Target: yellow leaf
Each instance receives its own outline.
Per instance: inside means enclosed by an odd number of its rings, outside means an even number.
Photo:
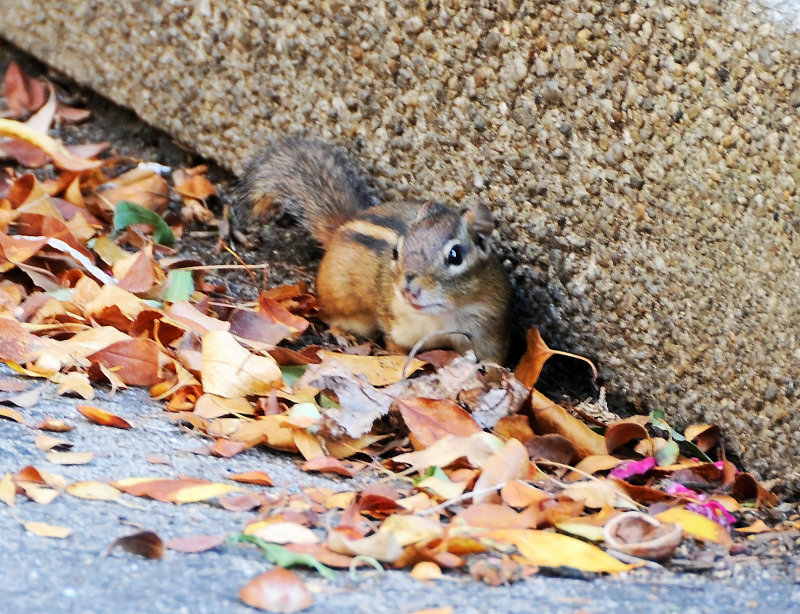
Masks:
[[[0,117],[0,135],[25,141],[41,150],[52,158],[55,165],[62,170],[79,171],[97,168],[103,164],[103,160],[90,160],[78,157],[69,152],[61,143],[21,122]]]
[[[15,421],[19,423],[24,423],[24,419],[22,415],[18,412],[10,408],[4,407],[0,407],[0,417],[7,418]]]
[[[93,400],[95,395],[94,390],[86,374],[75,371],[66,374],[56,373],[49,379],[58,385],[57,394],[62,395],[66,393],[73,393],[77,394],[86,400]]]
[[[51,450],[45,454],[47,461],[55,464],[66,465],[81,465],[86,464],[92,461],[95,453],[89,452],[62,452]]]
[[[328,535],[327,545],[333,551],[341,554],[369,556],[384,562],[393,562],[401,556],[403,550],[392,532],[380,529],[368,537],[357,539],[349,539],[340,531],[331,531]]]
[[[235,415],[247,415],[251,416],[255,414],[255,409],[249,401],[244,397],[226,398],[210,394],[204,394],[200,396],[195,404],[194,413],[202,418],[210,420],[224,416]]]
[[[261,521],[250,524],[245,528],[244,533],[250,535],[254,535],[269,542],[279,544],[314,544],[319,543],[319,537],[309,528],[296,523],[286,522],[279,522]]]
[[[443,534],[443,528],[440,523],[432,518],[414,515],[402,514],[393,514],[384,520],[379,530],[391,532],[396,540],[402,547],[413,543],[426,542]]]
[[[231,485],[219,483],[212,483],[186,487],[180,489],[170,496],[168,500],[178,503],[188,503],[197,502],[217,497],[228,492],[237,491],[242,491],[242,489]]]
[[[351,505],[355,499],[356,493],[348,491],[349,492],[339,492],[330,496],[325,500],[324,504],[327,509],[345,509]]]
[[[23,525],[27,531],[38,536],[56,538],[65,538],[72,534],[73,530],[68,528],[56,526],[38,522],[24,522]]]
[[[547,531],[520,529],[496,529],[480,535],[480,539],[487,539],[514,544],[528,564],[536,566],[555,567],[569,567],[589,572],[617,573],[631,569],[635,566],[623,563],[593,545],[571,537]]]
[[[95,481],[85,481],[71,484],[66,488],[66,492],[78,498],[93,500],[97,500],[112,501],[120,498],[122,494],[119,490],[107,483]]]
[[[400,381],[403,377],[403,371],[407,361],[407,356],[403,355],[371,356],[362,356],[351,354],[343,354],[322,350],[317,354],[323,359],[333,359],[347,366],[353,373],[364,376],[367,381],[373,386],[385,386]],[[414,359],[405,371],[407,375],[412,373],[424,365],[422,361]]]
[[[0,480],[0,500],[10,507],[14,506],[15,500],[16,488],[13,481],[11,473],[6,473]]]
[[[733,542],[731,536],[725,528],[713,521],[698,513],[681,508],[675,507],[667,510],[656,515],[657,519],[665,523],[680,524],[684,533],[702,541],[708,541],[725,546],[730,546]]]
[[[431,561],[421,561],[415,565],[410,573],[411,577],[421,581],[424,581],[442,578],[443,575],[440,567],[435,563]]]
[[[228,398],[243,397],[251,395],[266,395],[273,389],[281,387],[283,383],[281,371],[272,357],[254,355],[240,345],[233,335],[224,331],[210,331],[202,337],[202,366],[201,370],[203,387],[205,392]]]
[[[431,476],[420,481],[416,485],[418,489],[424,490],[444,500],[448,500],[457,497],[463,493],[467,485],[465,482],[455,482],[447,480],[434,476]]]

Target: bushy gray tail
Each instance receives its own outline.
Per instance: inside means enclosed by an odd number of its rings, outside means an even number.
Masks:
[[[286,138],[260,152],[247,165],[240,187],[236,207],[238,221],[266,219],[280,207],[299,219],[304,220],[314,237],[324,245],[338,227],[378,202],[363,175],[344,149],[317,138]]]

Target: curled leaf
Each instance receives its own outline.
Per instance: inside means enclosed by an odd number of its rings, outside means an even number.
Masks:
[[[653,560],[661,560],[669,557],[681,542],[683,531],[680,525],[664,523],[652,516],[638,512],[632,511],[613,516],[605,525],[603,529],[603,538],[608,547],[624,553]]]

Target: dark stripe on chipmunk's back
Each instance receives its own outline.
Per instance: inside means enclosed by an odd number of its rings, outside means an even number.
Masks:
[[[370,250],[376,253],[381,253],[386,250],[389,249],[390,245],[387,241],[377,237],[353,231],[347,231],[345,234],[345,240],[358,243],[366,247]]]
[[[375,214],[376,213],[367,213],[361,215],[359,219],[363,220],[375,225],[384,227],[393,230],[399,236],[404,235],[407,229],[406,223],[402,220],[395,216]]]

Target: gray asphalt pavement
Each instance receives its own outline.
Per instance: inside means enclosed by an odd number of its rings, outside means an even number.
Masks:
[[[157,532],[163,539],[192,535],[239,532],[256,512],[230,512],[213,503],[171,504],[124,495],[123,503],[77,499],[63,492],[51,503],[43,506],[18,495],[13,509],[0,502],[0,614],[44,613],[69,614],[158,614],[249,613],[257,611],[238,601],[238,590],[251,578],[271,568],[258,549],[248,545],[221,546],[198,555],[168,551],[161,560],[148,560],[120,549],[104,554],[116,538],[145,529]],[[452,606],[455,613],[525,612],[606,613],[648,613],[800,612],[800,585],[794,583],[797,559],[764,566],[752,557],[732,558],[717,569],[700,575],[647,570],[589,580],[536,576],[506,587],[490,588],[458,572],[434,583],[421,583],[402,571],[360,571],[355,578],[340,570],[331,582],[311,572],[299,571],[316,596],[311,613],[408,614],[426,608]],[[130,431],[91,424],[74,409],[84,400],[60,397],[52,384],[31,381],[32,387],[41,389],[40,402],[29,408],[18,408],[28,426],[9,420],[0,420],[0,475],[31,465],[62,475],[69,482],[155,476],[171,477],[188,476],[223,482],[228,474],[252,470],[265,470],[276,483],[269,491],[295,491],[308,485],[350,490],[347,479],[330,479],[298,470],[298,457],[254,448],[228,460],[194,453],[205,443],[169,421],[163,407],[141,390],[120,391],[112,398],[102,390],[92,404],[116,413],[134,425]],[[93,451],[96,457],[87,465],[65,466],[51,464],[33,442],[40,432],[29,427],[47,415],[60,418],[76,426],[73,431],[56,435],[74,444],[74,451]],[[36,521],[72,528],[75,533],[63,540],[29,534],[19,522]],[[147,459],[152,456],[164,457],[170,464],[154,464]],[[10,370],[0,365],[0,379],[14,377]]]

